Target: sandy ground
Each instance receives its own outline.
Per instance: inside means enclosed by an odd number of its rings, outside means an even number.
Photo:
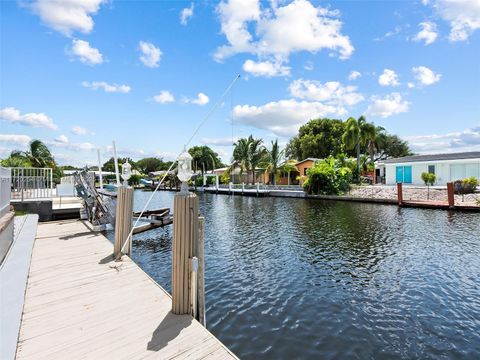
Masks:
[[[350,192],[350,196],[370,198],[378,198],[397,199],[397,191],[396,186],[374,185],[376,186],[354,186]],[[428,192],[427,187],[405,186],[404,184],[403,189],[403,198],[406,200],[427,200],[427,196]],[[480,205],[476,202],[480,200],[480,191],[474,194],[466,194],[462,199],[462,195],[455,195],[455,203],[457,204]],[[429,193],[429,199],[435,201],[447,201],[447,191],[446,187],[431,187]]]

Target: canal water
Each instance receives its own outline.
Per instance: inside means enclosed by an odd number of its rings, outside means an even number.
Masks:
[[[278,198],[233,197],[224,195],[199,194],[200,209],[206,220],[205,239],[207,328],[242,359],[480,359],[480,215],[436,210],[406,209],[385,205]],[[171,247],[172,227],[142,233],[134,237],[133,259],[166,290],[171,290]],[[173,192],[158,192],[149,208],[173,207]],[[140,210],[151,193],[136,190],[135,195],[135,209]]]

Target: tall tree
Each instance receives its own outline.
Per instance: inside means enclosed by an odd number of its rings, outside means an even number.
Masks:
[[[357,161],[357,174],[361,173],[360,172],[361,162],[361,148],[365,146],[370,150],[371,148],[372,154],[375,146],[376,138],[376,127],[371,123],[367,122],[364,116],[362,116],[357,120],[351,116],[345,123],[345,131],[342,137],[345,147],[349,150],[355,150]]]
[[[56,165],[53,156],[48,148],[42,141],[38,140],[32,140],[27,151],[12,151],[10,158],[16,158],[20,161],[30,164],[30,166],[38,168],[43,168],[47,167],[54,168]]]
[[[136,162],[131,159],[132,158],[127,157],[125,158],[118,158],[118,169],[120,174],[122,170],[121,166],[128,160],[129,163],[132,167],[132,169],[138,170]],[[102,165],[102,170],[105,171],[111,172],[115,172],[114,158],[112,156],[109,160]]]
[[[331,155],[335,156],[343,152],[343,145],[342,138],[345,128],[345,123],[340,120],[324,118],[311,120],[306,124],[300,127],[298,135],[292,138],[289,142],[285,150],[286,158],[301,160],[311,157],[316,158],[325,158]]]
[[[219,158],[217,153],[213,151],[210,147],[206,146],[194,146],[188,150],[189,154],[192,156],[193,160],[192,162],[195,169],[195,166],[200,169],[203,175],[205,171],[214,170],[214,169],[223,165],[221,159]]]
[[[237,141],[234,145],[233,158],[234,164],[240,167],[241,175],[245,170],[247,173],[247,184],[249,181],[248,176],[250,171],[252,174],[252,184],[256,183],[255,182],[255,171],[265,157],[265,149],[262,144],[264,140],[260,139],[256,139],[251,135],[247,138],[242,138]]]
[[[276,177],[279,171],[282,162],[284,158],[284,154],[285,150],[280,148],[278,144],[278,139],[271,142],[271,149],[265,149],[265,154],[264,158],[262,162],[266,167],[266,169],[271,175],[273,185],[276,185]]]
[[[163,170],[165,166],[165,164],[161,158],[151,157],[147,157],[149,158],[144,158],[137,161],[137,167],[140,172],[144,174],[148,174],[152,172]]]

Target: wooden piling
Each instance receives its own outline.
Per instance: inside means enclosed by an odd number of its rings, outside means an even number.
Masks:
[[[448,203],[448,204],[450,208],[454,208],[455,206],[454,186],[454,183],[452,182],[448,182],[447,185]]]
[[[192,290],[191,281],[191,261],[194,255],[194,250],[196,247],[198,236],[198,199],[196,195],[191,193],[180,193],[175,196],[174,203],[174,232],[172,262],[172,312],[175,314],[193,314],[191,307],[191,294]]]
[[[204,268],[204,226],[205,220],[203,217],[199,217],[198,230],[198,238],[196,250],[196,255],[198,259],[197,287],[197,302],[198,314],[197,318],[202,325],[206,327],[205,299],[205,291]]]
[[[118,188],[117,195],[117,202],[115,224],[114,258],[119,259],[122,255],[121,250],[132,228],[133,200],[133,188],[122,186]],[[124,254],[131,255],[132,241],[130,241]]]
[[[401,206],[402,206],[403,202],[403,184],[401,183],[397,183],[397,187],[398,205]]]

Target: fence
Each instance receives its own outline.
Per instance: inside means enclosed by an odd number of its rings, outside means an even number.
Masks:
[[[0,218],[9,211],[10,200],[11,184],[11,173],[9,168],[4,168],[0,166]]]
[[[11,168],[11,199],[14,200],[41,199],[51,199],[53,186],[52,175],[52,168]]]

